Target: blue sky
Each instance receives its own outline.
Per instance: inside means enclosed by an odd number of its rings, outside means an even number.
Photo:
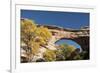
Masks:
[[[61,12],[47,11],[43,11],[29,10],[21,10],[21,18],[27,18],[33,20],[38,24],[54,25],[60,26],[65,28],[69,28],[78,29],[85,26],[89,26],[89,13],[85,13],[71,12]]]
[[[60,45],[61,43],[65,44],[63,43],[70,42],[68,43],[69,45],[73,44],[73,46],[77,46],[77,48],[82,48],[79,46],[80,45],[75,42],[71,40],[67,40],[69,39],[65,40],[67,39],[62,39],[56,42],[56,44]]]
[[[29,10],[21,10],[21,18],[27,18],[35,21],[36,24],[40,24],[43,25],[41,24],[50,25],[55,25],[60,26],[64,28],[81,29],[80,28],[85,26],[89,26],[89,13],[85,13],[71,12],[61,12],[47,11],[43,11]],[[64,42],[65,43],[66,42],[70,45],[72,45],[76,47],[77,48],[81,48],[79,45],[71,40],[66,40],[68,41],[64,40],[66,41],[60,41],[60,43]]]
[[[58,45],[67,43],[68,45],[72,45],[77,48],[81,50],[81,46],[79,44],[72,40],[64,39],[60,39],[62,40],[58,40],[56,43],[57,45],[58,43]]]

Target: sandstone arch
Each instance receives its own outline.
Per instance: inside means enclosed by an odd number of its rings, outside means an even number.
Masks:
[[[63,38],[69,39],[74,41],[80,45],[83,51],[87,51],[88,53],[88,57],[89,59],[89,55],[90,51],[89,53],[90,49],[89,45],[90,47],[89,42],[90,44],[89,40],[90,42],[89,37],[90,39],[89,34],[89,28],[84,28],[76,30],[78,29],[67,29],[60,27],[56,26],[44,25],[43,26],[48,28],[52,33],[53,37],[51,40],[52,40],[52,43],[54,43],[58,40],[62,39]],[[40,26],[39,24],[38,26]]]

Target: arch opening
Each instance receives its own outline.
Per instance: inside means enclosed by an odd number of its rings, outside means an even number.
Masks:
[[[81,52],[82,52],[82,48],[80,44],[79,44],[75,41],[71,39],[63,38],[60,39],[55,42],[55,45],[60,45],[65,44],[70,45],[76,48],[77,49]]]

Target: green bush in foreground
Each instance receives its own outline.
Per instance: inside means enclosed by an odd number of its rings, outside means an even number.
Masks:
[[[45,53],[44,51],[43,57],[44,56],[45,61],[55,61],[56,59],[56,55],[54,51],[52,50],[47,49]]]

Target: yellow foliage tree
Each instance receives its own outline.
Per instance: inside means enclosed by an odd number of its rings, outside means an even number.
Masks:
[[[30,53],[34,54],[38,53],[39,49],[41,45],[45,45],[49,39],[50,39],[52,35],[50,31],[49,32],[48,28],[42,27],[43,26],[37,27],[34,21],[27,19],[21,19],[21,41],[23,41],[28,47],[29,49],[30,47],[32,52]]]
[[[25,42],[23,43],[26,43],[28,45],[30,40],[33,40],[35,36],[34,32],[36,29],[37,28],[35,24],[32,20],[25,19],[21,19],[21,40]]]
[[[49,32],[48,28],[41,26],[42,27],[38,27],[35,33],[37,34],[37,37],[38,35],[41,41],[42,39],[42,43],[43,41],[46,42],[50,39],[52,35],[50,31]]]

